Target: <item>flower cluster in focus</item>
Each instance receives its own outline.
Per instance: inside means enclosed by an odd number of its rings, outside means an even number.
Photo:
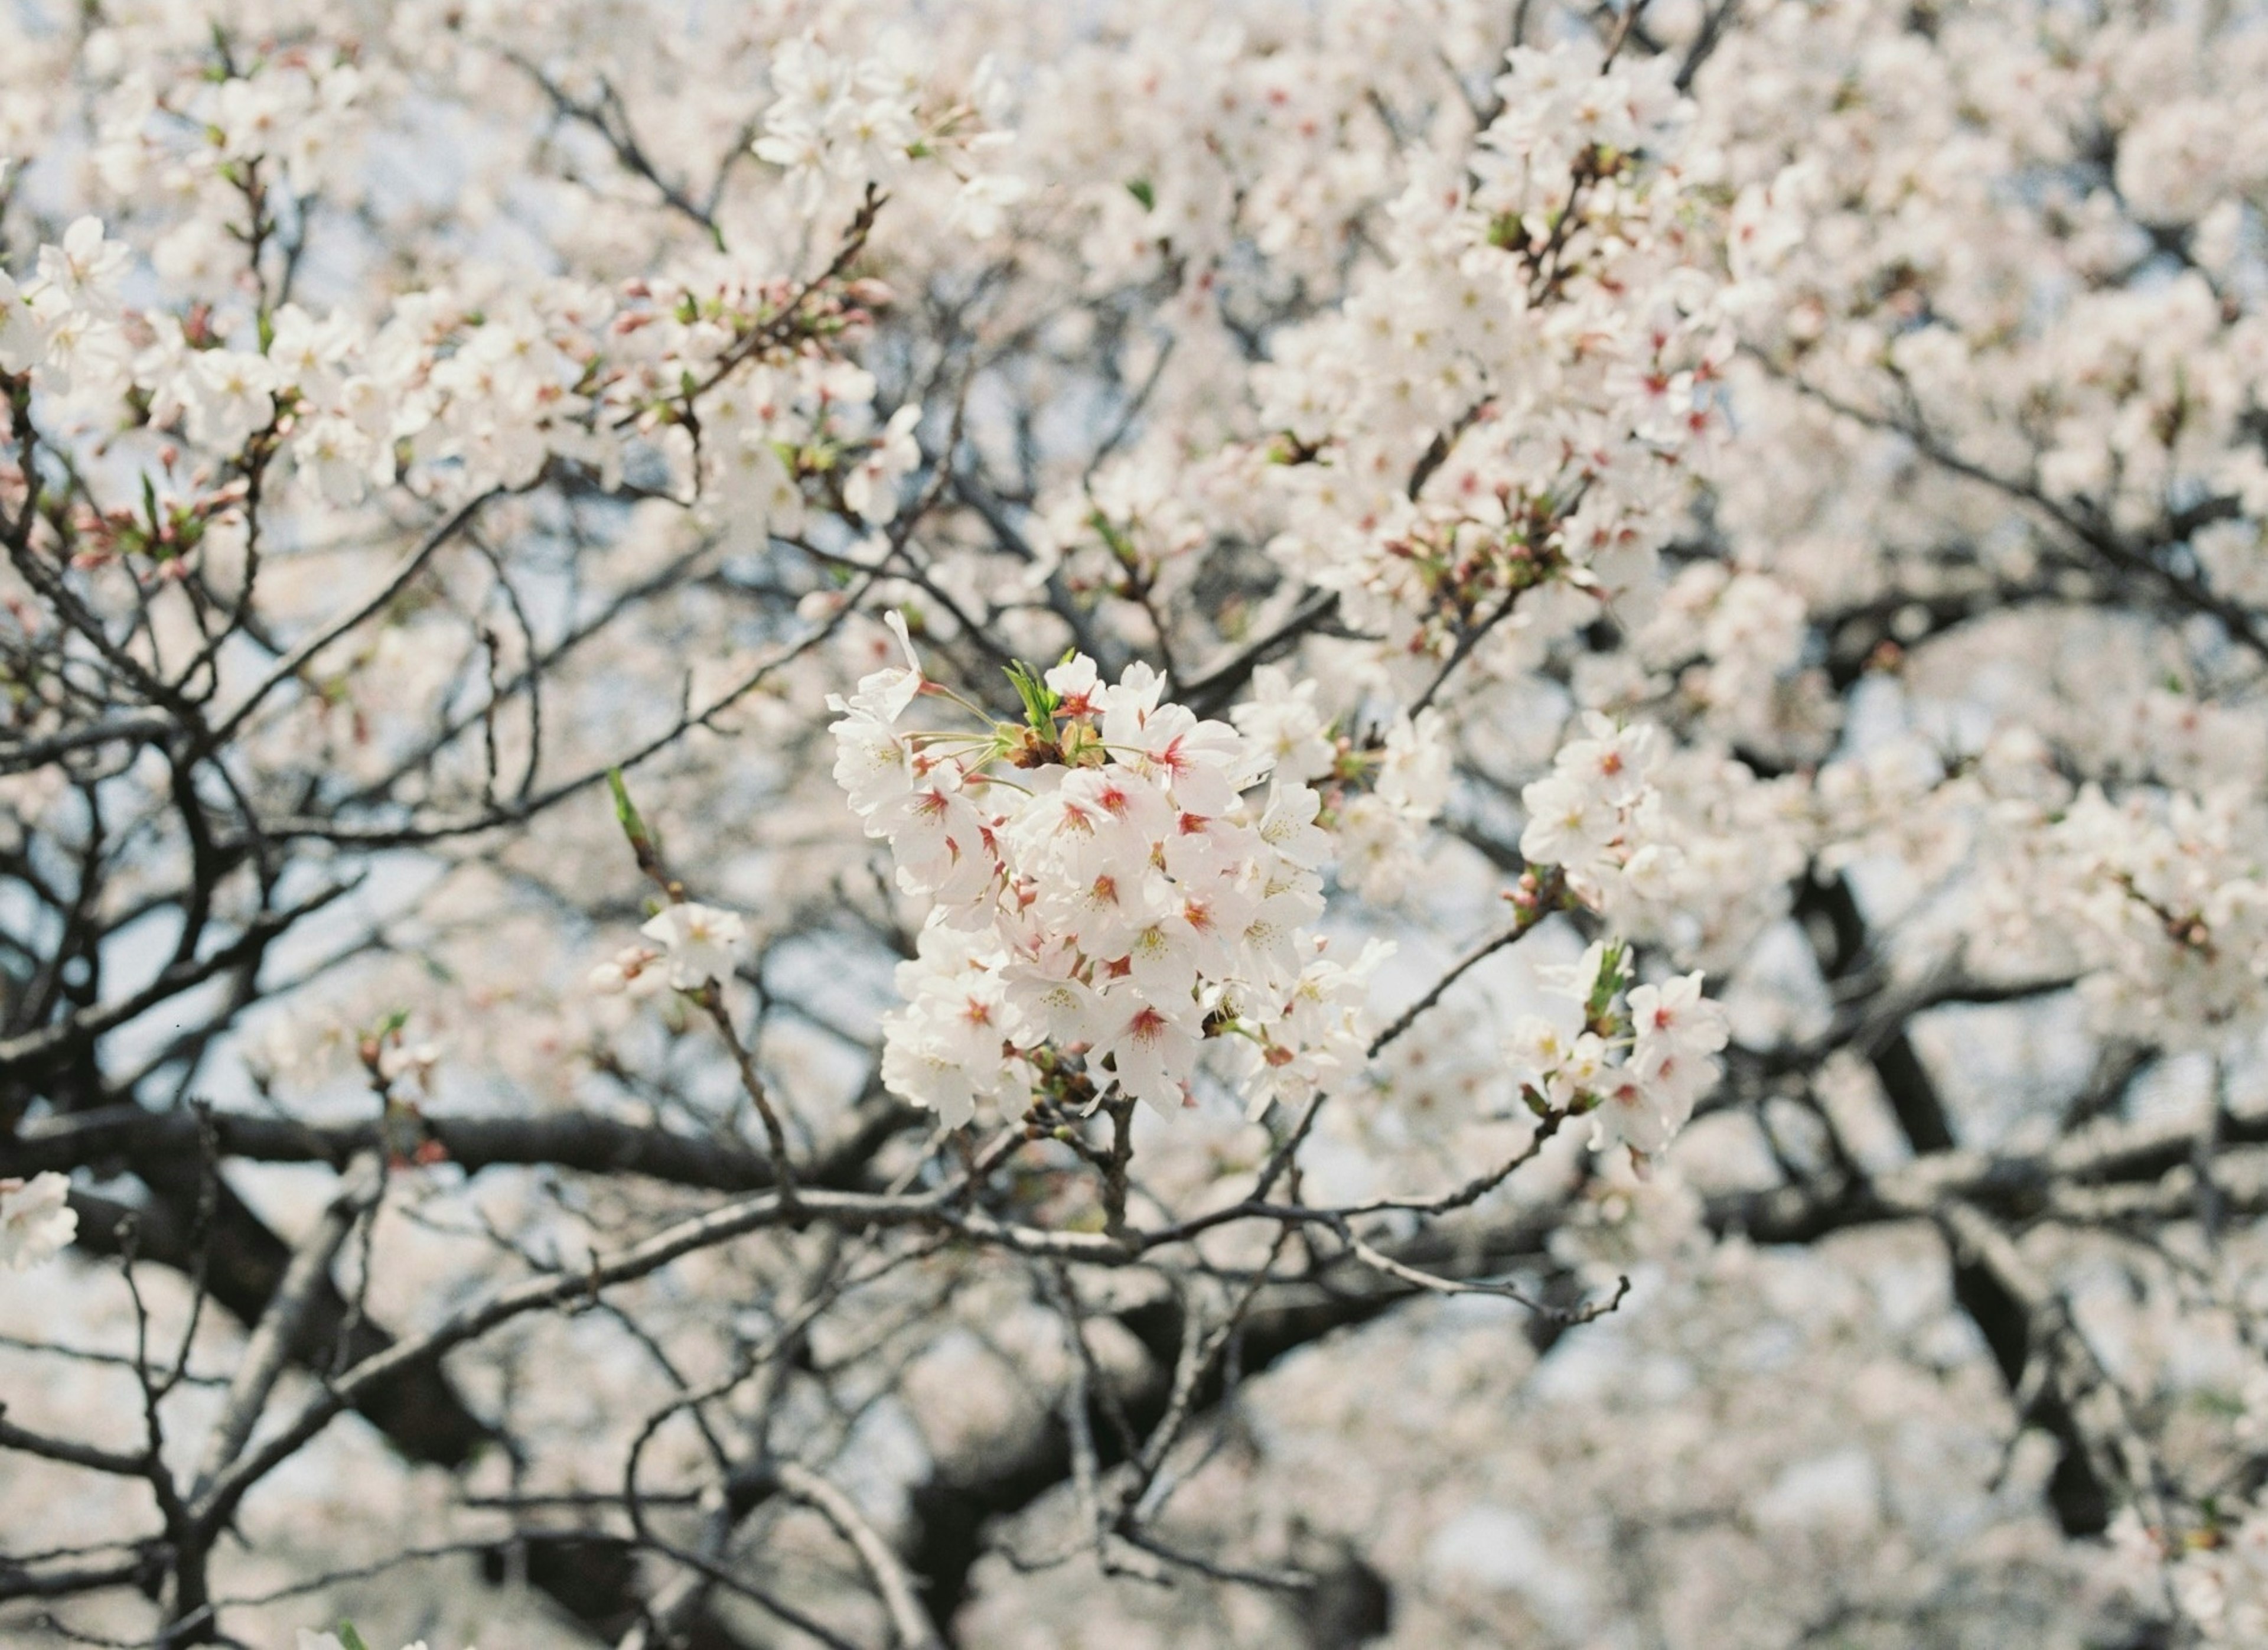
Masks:
[[[1053,1080],[1124,1094],[1167,1112],[1188,1102],[1201,1051],[1210,1040],[1234,1045],[1252,1108],[1301,1095],[1361,1063],[1365,986],[1384,948],[1373,945],[1351,966],[1328,955],[1308,929],[1324,910],[1319,867],[1330,854],[1315,790],[1283,773],[1256,796],[1274,759],[1236,729],[1165,699],[1166,678],[1139,662],[1105,685],[1090,659],[1074,654],[1042,675],[1018,674],[1027,718],[965,732],[902,730],[899,720],[929,686],[908,642],[906,667],[871,674],[837,710],[836,775],[871,836],[890,842],[901,889],[934,901],[915,960],[899,969],[904,1005],[885,1020],[884,1081],[957,1127],[983,1101],[1005,1105]]]
[[[1572,1034],[1545,1016],[1522,1016],[1505,1042],[1506,1057],[1521,1079],[1526,1101],[1536,1113],[1587,1116],[1593,1120],[1593,1145],[1599,1151],[1626,1144],[1639,1166],[1666,1147],[1722,1073],[1716,1056],[1728,1040],[1725,1010],[1701,995],[1702,975],[1697,971],[1654,983],[1631,984],[1629,952],[1622,946],[1600,941],[1565,969],[1553,970],[1556,989],[1582,1005],[1582,1027]]]

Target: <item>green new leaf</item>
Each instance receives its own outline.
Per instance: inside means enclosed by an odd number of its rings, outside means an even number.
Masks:
[[[1613,999],[1626,984],[1625,964],[1628,948],[1617,941],[1605,947],[1600,968],[1587,1005],[1587,1016],[1593,1021],[1600,1020],[1605,1016]]]
[[[1098,509],[1089,513],[1088,524],[1103,540],[1106,546],[1121,564],[1130,571],[1138,568],[1139,554],[1130,538]]]
[[[1006,667],[1005,673],[1015,689],[1023,706],[1027,723],[1035,733],[1050,739],[1054,736],[1055,716],[1061,699],[1029,666],[1019,659]]]
[[[642,854],[652,845],[651,833],[629,793],[620,769],[608,770],[607,777],[618,822],[632,849]]]

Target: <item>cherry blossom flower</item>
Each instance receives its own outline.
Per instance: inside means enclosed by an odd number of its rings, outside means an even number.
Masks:
[[[642,926],[641,932],[664,947],[668,982],[677,991],[697,991],[711,983],[729,980],[735,966],[736,954],[746,939],[745,924],[739,915],[689,902],[671,903]]]
[[[77,1214],[68,1206],[69,1180],[59,1173],[43,1172],[26,1180],[0,1180],[0,1266],[20,1271],[50,1259],[70,1243],[77,1226]]]

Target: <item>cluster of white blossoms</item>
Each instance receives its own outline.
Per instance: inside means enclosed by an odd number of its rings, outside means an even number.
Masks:
[[[1800,593],[1767,574],[1733,568],[1716,561],[1699,561],[1683,568],[1669,584],[1658,608],[1633,637],[1633,651],[1652,672],[1675,671],[1677,693],[1699,709],[1706,729],[1747,748],[1772,750],[1786,743],[1789,678],[1802,660],[1807,635],[1808,611]]]
[[[1729,1040],[1726,1012],[1701,993],[1703,976],[1697,971],[1646,985],[1631,983],[1630,952],[1624,945],[1596,941],[1572,965],[1548,971],[1555,991],[1580,1005],[1581,1026],[1572,1030],[1543,1015],[1526,1015],[1515,1022],[1504,1048],[1530,1108],[1540,1115],[1589,1116],[1593,1123],[1593,1147],[1602,1152],[1624,1144],[1639,1167],[1669,1144],[1722,1073],[1717,1056]]]
[[[1640,1166],[1668,1145],[1722,1073],[1716,1056],[1729,1038],[1726,1013],[1704,996],[1698,970],[1655,983],[1635,983],[1631,953],[1625,943],[1600,941],[1557,976],[1554,991],[1580,1005],[1580,1026],[1568,1027],[1543,1015],[1521,1016],[1506,1042],[1506,1053],[1530,1109],[1541,1115],[1589,1115],[1595,1150],[1626,1145]],[[1560,747],[1551,772],[1521,792],[1528,819],[1519,844],[1535,877],[1557,876],[1572,898],[1602,915],[1621,933],[1659,933],[1677,950],[1697,951],[1724,932],[1749,933],[1770,911],[1741,910],[1754,900],[1728,896],[1715,922],[1676,925],[1661,920],[1685,883],[1686,856],[1659,781],[1669,751],[1658,729],[1587,712],[1581,735]],[[1734,889],[1746,889],[1749,880],[1734,874],[1725,879]],[[1764,853],[1778,874],[1778,854]]]
[[[978,158],[1012,141],[1005,126],[1006,84],[981,66],[968,99],[939,102],[928,92],[925,55],[920,40],[905,29],[887,31],[860,56],[829,52],[812,33],[783,41],[774,51],[770,71],[777,98],[765,114],[763,133],[753,144],[757,157],[783,169],[798,207],[809,217],[865,185],[898,185],[919,165],[943,166],[961,180],[953,217],[974,234],[989,236],[999,228],[1002,209],[1022,196],[1026,185],[1012,175],[980,169]]]
[[[2228,790],[2200,799],[2179,792],[2162,798],[2138,792],[2116,803],[2090,784],[2049,831],[2049,851],[2040,860],[2044,888],[2071,917],[2067,933],[2090,972],[2081,986],[2104,1028],[2203,1046],[2228,1035],[2257,1028],[2268,1015],[2268,882],[2260,876],[2260,849],[2268,839],[2256,799]]]
[[[2131,1591],[2161,1608],[2167,1601],[2206,1644],[2247,1646],[2268,1643],[2268,1511],[2257,1505],[2243,1505],[2235,1517],[2215,1528],[2205,1540],[2183,1544],[2178,1553],[2168,1554],[2162,1536],[2147,1527],[2134,1508],[2123,1509],[2106,1532],[2115,1563]]]
[[[122,201],[155,195],[190,209],[151,245],[156,271],[175,289],[212,302],[225,298],[244,263],[247,230],[254,215],[272,218],[279,199],[303,202],[319,194],[353,188],[355,158],[366,126],[365,98],[373,80],[337,45],[300,45],[247,55],[230,72],[217,74],[193,52],[144,57],[96,102],[92,168],[104,192]]]
[[[1816,832],[1804,779],[1793,776],[1761,780],[1741,761],[1703,746],[1674,750],[1653,770],[1650,784],[1660,800],[1658,813],[1648,810],[1649,828],[1661,830],[1654,841],[1675,850],[1674,868],[1657,889],[1653,880],[1624,880],[1610,917],[1616,932],[1641,943],[1662,945],[1676,960],[1716,968],[1732,967],[1789,905],[1791,882],[1802,873]]]
[[[1285,523],[1270,548],[1289,569],[1341,596],[1354,618],[1420,657],[1448,654],[1469,627],[1519,615],[1505,633],[1543,642],[1595,618],[1602,600],[1651,581],[1655,551],[1677,524],[1697,455],[1719,431],[1717,381],[1731,343],[1715,308],[1720,276],[1687,227],[1687,188],[1673,160],[1686,112],[1663,59],[1602,63],[1596,50],[1572,44],[1516,51],[1497,87],[1503,112],[1478,136],[1468,173],[1420,157],[1391,213],[1390,261],[1366,269],[1339,311],[1282,335],[1255,379],[1263,425],[1280,432],[1271,474]]]
[[[1645,724],[1622,725],[1593,711],[1585,717],[1586,735],[1561,747],[1550,774],[1523,788],[1522,801],[1529,818],[1520,841],[1521,852],[1533,866],[1558,867],[1571,890],[1585,903],[1611,917],[1628,903],[1664,895],[1684,861],[1653,777],[1667,752],[1658,730]]]
[[[698,285],[637,280],[615,290],[567,279],[544,279],[483,301],[445,288],[401,294],[376,327],[286,303],[265,313],[247,307],[134,310],[121,298],[136,254],[89,217],[40,252],[36,272],[18,284],[0,269],[0,372],[27,373],[40,395],[98,418],[125,410],[153,435],[141,507],[121,505],[82,525],[111,549],[187,557],[218,526],[242,533],[242,487],[210,485],[210,470],[184,462],[183,446],[204,460],[258,464],[273,453],[306,507],[357,505],[401,480],[446,498],[530,486],[555,459],[577,464],[614,486],[638,440],[733,543],[762,545],[764,534],[801,530],[806,484],[836,490],[850,514],[876,526],[897,515],[902,480],[921,464],[917,404],[877,417],[874,377],[836,353],[872,319],[863,303],[887,299],[877,282],[821,292],[786,282],[724,275]],[[685,408],[698,398],[706,440],[687,438]],[[812,332],[827,334],[828,347],[798,348]]]
[[[55,395],[92,394],[122,386],[134,353],[125,334],[121,288],[133,261],[129,247],[107,237],[99,219],[84,217],[71,223],[60,244],[40,247],[35,275],[19,284],[0,269],[0,371],[14,373],[35,372],[36,381]]]
[[[836,777],[871,836],[889,841],[902,891],[934,901],[914,961],[899,966],[897,985],[907,1004],[885,1019],[884,1081],[958,1127],[984,1101],[1008,1105],[1064,1077],[1063,1057],[1084,1056],[1083,1093],[1125,1094],[1167,1113],[1189,1103],[1202,1050],[1215,1039],[1238,1049],[1254,1114],[1360,1066],[1366,979],[1385,950],[1373,944],[1351,966],[1329,956],[1307,930],[1323,910],[1321,873],[1331,840],[1315,823],[1323,799],[1297,777],[1278,773],[1263,795],[1251,796],[1276,759],[1236,729],[1165,699],[1166,678],[1140,662],[1104,685],[1091,659],[1074,654],[1041,676],[1019,675],[1027,720],[965,732],[901,730],[897,723],[928,685],[908,641],[906,667],[870,674],[848,700],[836,699]]]
[[[875,382],[869,372],[850,362],[806,356],[756,368],[720,387],[705,402],[703,514],[730,546],[760,549],[767,534],[794,535],[805,527],[806,508],[799,475],[801,471],[842,469],[842,500],[857,517],[873,527],[887,524],[899,513],[901,482],[919,467],[923,456],[916,434],[923,409],[916,403],[902,404],[878,429],[874,414]]]
[[[593,448],[589,399],[576,392],[600,351],[596,333],[613,311],[606,294],[568,283],[548,283],[484,315],[440,292],[405,295],[385,326],[372,332],[335,315],[320,320],[291,303],[267,315],[129,311],[121,291],[136,257],[90,217],[73,223],[60,245],[41,247],[37,275],[19,287],[0,272],[0,372],[29,372],[40,391],[91,411],[141,394],[151,428],[174,431],[195,448],[225,459],[271,428],[311,495],[344,505],[396,479],[396,442],[409,440],[416,461],[450,468],[464,492],[526,484],[554,451],[586,457]]]
[[[1212,278],[1256,247],[1276,269],[1319,285],[1341,282],[1348,231],[1395,189],[1394,157],[1408,142],[1392,111],[1423,108],[1439,94],[1445,60],[1471,61],[1495,25],[1471,0],[1373,0],[1296,11],[1234,11],[1189,0],[1159,0],[1159,4],[1086,14],[1099,28],[1073,30],[1036,70],[1025,107],[1027,155],[1057,178],[1077,210],[1076,273],[1086,292],[1178,277],[1189,317],[1204,313]]]
[[[0,1268],[24,1270],[48,1260],[70,1244],[77,1232],[77,1216],[68,1205],[69,1181],[65,1175],[48,1170],[25,1180],[0,1178]]]
[[[1278,783],[1314,784],[1323,793],[1322,818],[1335,838],[1337,879],[1373,902],[1389,903],[1399,898],[1420,866],[1419,846],[1449,797],[1453,762],[1445,719],[1436,710],[1401,715],[1365,748],[1335,731],[1320,702],[1320,683],[1295,680],[1279,667],[1263,666],[1255,672],[1251,697],[1230,711],[1234,726],[1261,754]]]
[[[2197,1625],[2207,1642],[2236,1646],[2268,1644],[2268,1515],[2255,1509],[2217,1548],[2188,1552],[2170,1568],[2174,1598],[2183,1615]]]

